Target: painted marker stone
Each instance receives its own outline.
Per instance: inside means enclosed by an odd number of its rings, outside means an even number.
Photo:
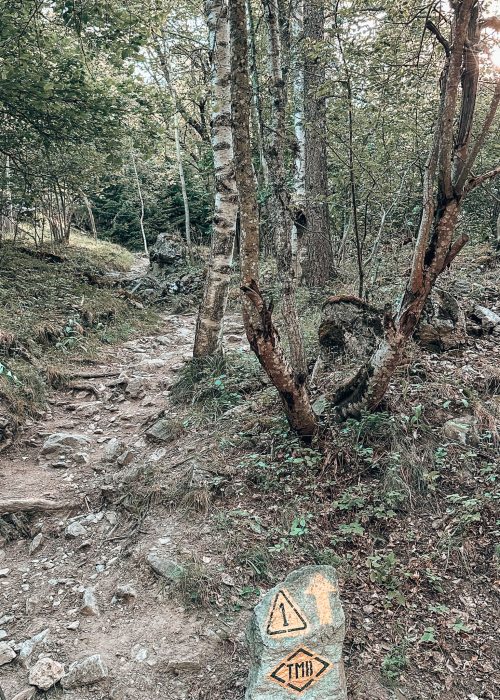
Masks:
[[[252,663],[245,700],[290,700],[293,696],[311,700],[348,700],[342,656],[342,647],[345,631],[343,610],[339,599],[338,584],[335,569],[329,566],[308,566],[292,572],[283,583],[270,590],[255,609],[247,634]]]

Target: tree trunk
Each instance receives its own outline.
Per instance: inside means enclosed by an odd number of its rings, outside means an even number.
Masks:
[[[439,32],[438,38],[445,48],[446,60],[441,82],[441,101],[424,178],[422,215],[409,279],[396,315],[392,317],[386,312],[384,337],[370,359],[359,371],[355,381],[338,392],[334,402],[343,417],[359,415],[362,409],[371,410],[378,406],[385,394],[394,373],[400,364],[408,341],[415,330],[429,295],[438,277],[451,263],[469,239],[463,234],[454,240],[460,212],[465,196],[477,187],[500,174],[500,167],[475,177],[470,175],[477,156],[491,126],[500,101],[500,80],[498,80],[488,113],[474,143],[470,144],[471,128],[474,116],[478,74],[475,62],[470,60],[470,52],[480,40],[476,27],[477,19],[476,0],[463,0],[454,4],[451,34],[454,43],[447,42]],[[466,88],[463,92],[459,115],[456,115],[460,80]],[[433,33],[437,32],[435,25],[428,21],[427,26]],[[454,125],[458,123],[458,133],[454,133]]]
[[[176,158],[180,182],[184,208],[185,228],[185,236],[189,259],[191,262],[193,257],[192,248],[189,199],[188,197],[185,176],[182,154],[179,126],[179,113],[181,109],[171,77],[168,59],[168,54],[167,41],[164,32],[161,38],[157,37],[155,48],[160,64],[164,79],[172,101],[174,109],[173,123],[174,127],[174,137],[176,152]]]
[[[91,203],[89,199],[85,193],[81,190],[80,190],[82,198],[86,207],[93,237],[97,242],[97,230],[94,217]]]
[[[231,126],[230,43],[229,45],[228,0],[208,0],[205,5],[210,41],[212,76],[212,144],[214,156],[215,186],[216,192],[213,219],[213,234],[211,258],[206,279],[203,298],[198,315],[193,353],[193,357],[206,357],[220,351],[221,347],[223,322],[226,306],[233,254],[238,206],[238,197],[233,166],[233,152]]]
[[[300,254],[303,280],[310,287],[324,285],[334,274],[333,252],[330,237],[330,227],[328,203],[328,170],[326,141],[327,137],[326,120],[326,98],[320,94],[324,83],[324,65],[320,57],[322,49],[321,43],[324,37],[324,3],[314,0],[304,0],[304,110],[305,152],[305,231],[302,240],[302,250]]]
[[[148,246],[144,226],[144,215],[145,211],[144,202],[140,180],[138,174],[134,150],[132,146],[131,151],[131,155],[134,174],[137,189],[140,202],[140,216],[139,220],[141,233],[143,241],[144,250],[146,255],[149,255]]]
[[[192,244],[191,237],[190,214],[189,201],[187,193],[186,183],[183,163],[179,129],[179,116],[177,112],[174,115],[174,134],[176,149],[176,156],[180,182],[184,208],[185,226],[185,237],[190,261],[192,261]]]
[[[259,224],[257,216],[257,197],[255,175],[253,170],[250,135],[251,90],[248,71],[248,39],[245,0],[230,0],[230,11],[232,98],[232,123],[236,181],[240,206],[241,242],[241,270],[243,298],[243,317],[247,337],[252,348],[279,394],[290,426],[305,439],[310,439],[316,430],[317,424],[304,381],[296,376],[285,357],[277,330],[272,323],[271,314],[272,308],[265,303],[258,288],[259,270]]]
[[[288,176],[285,164],[285,155],[287,147],[286,118],[287,94],[282,64],[283,60],[279,27],[279,9],[277,0],[266,0],[265,4],[267,21],[269,32],[269,54],[272,76],[273,121],[272,127],[273,137],[269,155],[270,171],[270,179],[272,190],[272,222],[274,231],[278,273],[282,296],[282,313],[286,321],[286,331],[290,346],[291,364],[296,373],[304,378],[308,375],[302,336],[296,303],[297,271],[293,261],[292,238],[293,222],[291,208],[291,200],[287,182]]]

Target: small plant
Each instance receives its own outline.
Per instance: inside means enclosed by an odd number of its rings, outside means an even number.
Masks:
[[[343,492],[338,500],[334,501],[333,506],[336,509],[343,511],[355,510],[364,508],[367,501],[367,487],[359,483],[358,485],[350,487]]]
[[[442,585],[443,578],[429,569],[426,569],[424,573],[431,586],[436,592],[440,593],[444,592]]]
[[[421,636],[420,641],[422,643],[427,643],[432,644],[437,642],[436,636],[436,631],[434,627],[426,627],[423,632]]]
[[[462,633],[469,634],[473,632],[472,627],[464,623],[464,622],[461,618],[457,618],[452,625],[452,628],[454,632],[458,633]]]
[[[398,682],[403,672],[408,667],[408,660],[406,654],[408,646],[408,641],[405,640],[394,647],[384,658],[381,665],[381,675],[389,685],[393,685]]]
[[[4,376],[10,381],[17,384],[20,384],[20,382],[15,374],[8,368],[0,362],[0,375]]]
[[[292,524],[290,528],[289,535],[293,537],[300,537],[308,533],[309,529],[307,524],[309,520],[313,517],[312,514],[307,514],[304,516],[298,516],[294,518]]]
[[[216,587],[215,583],[209,575],[207,569],[198,563],[192,562],[183,566],[183,570],[175,584],[175,588],[183,601],[188,607],[207,607],[215,602],[216,596]]]
[[[256,546],[241,553],[238,558],[239,563],[250,569],[252,579],[258,581],[270,579],[269,568],[270,558],[268,552],[262,547]]]

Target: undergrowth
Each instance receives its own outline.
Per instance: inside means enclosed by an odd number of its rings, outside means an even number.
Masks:
[[[215,419],[222,414],[240,404],[264,386],[263,374],[257,360],[254,355],[247,352],[233,351],[206,358],[195,358],[186,363],[180,372],[178,379],[171,389],[171,396],[173,401],[179,404],[199,406],[206,417]]]

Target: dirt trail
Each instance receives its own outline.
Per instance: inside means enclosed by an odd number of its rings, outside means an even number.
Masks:
[[[106,498],[107,490],[112,492],[116,474],[159,462],[175,465],[193,449],[189,441],[168,443],[149,439],[145,432],[163,410],[170,419],[176,411],[169,403],[168,387],[192,349],[195,317],[165,315],[161,334],[136,339],[104,351],[91,373],[114,376],[84,380],[94,386],[97,394],[57,392],[53,395],[44,420],[27,425],[19,441],[0,458],[0,491],[2,499],[36,497],[75,502],[73,509],[54,514],[32,515],[24,536],[0,546],[0,569],[9,569],[0,582],[0,630],[5,630],[5,640],[20,643],[48,627],[49,635],[33,652],[31,664],[41,653],[67,664],[88,655],[99,653],[109,668],[109,678],[99,684],[64,691],[65,697],[83,700],[87,698],[142,699],[161,697],[170,700],[209,697],[242,697],[243,691],[235,688],[230,695],[212,694],[214,665],[226,657],[220,650],[228,628],[211,613],[186,611],[177,598],[165,592],[165,583],[155,576],[144,558],[151,550],[164,557],[180,558],[211,544],[202,518],[157,510],[143,521],[131,547],[127,537],[126,516]],[[0,684],[9,700],[27,684],[28,671],[17,660],[0,667]],[[43,454],[47,436],[61,433],[76,435],[78,444]],[[94,587],[99,614],[91,617],[81,614],[83,588]],[[129,605],[114,598],[118,585],[132,585],[137,595]],[[82,525],[81,534],[70,538],[66,529],[69,523]],[[30,554],[30,544],[37,533],[42,533],[41,548]],[[229,326],[233,347],[238,323],[235,319]]]

